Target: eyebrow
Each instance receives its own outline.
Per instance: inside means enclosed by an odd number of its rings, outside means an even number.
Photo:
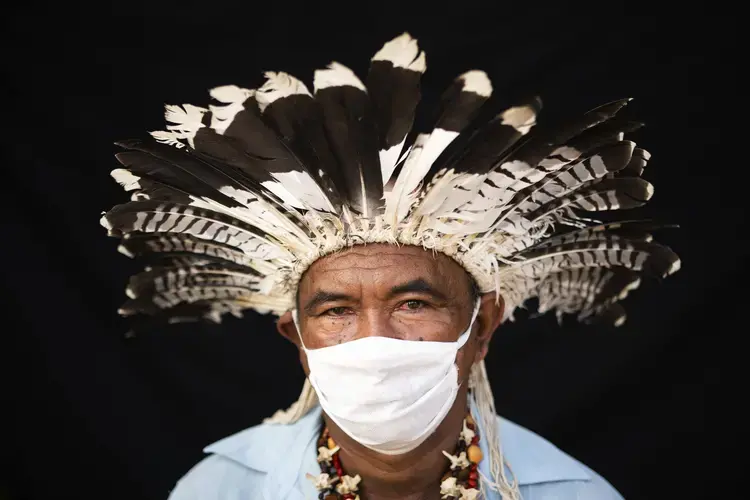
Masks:
[[[304,309],[308,315],[312,315],[312,311],[323,303],[344,300],[353,300],[353,297],[346,294],[322,291],[322,290],[316,292],[310,300],[305,304]]]
[[[387,298],[391,298],[401,294],[417,292],[427,294],[435,299],[443,301],[447,300],[446,296],[432,285],[422,278],[419,278],[391,288]]]

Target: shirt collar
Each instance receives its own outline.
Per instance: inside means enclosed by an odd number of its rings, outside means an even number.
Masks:
[[[277,474],[281,469],[296,478],[304,462],[312,463],[306,455],[308,451],[314,455],[314,446],[309,445],[317,439],[321,424],[321,409],[318,405],[297,422],[289,425],[278,425],[264,424],[250,428],[216,442],[206,447],[203,452],[217,454],[258,471]],[[580,463],[538,435],[505,419],[498,417],[498,429],[505,458],[520,486],[556,481],[591,480],[591,474]],[[486,477],[490,477],[488,460],[481,460],[480,470]],[[480,438],[480,447],[485,457],[490,456],[486,441]],[[482,437],[481,419],[476,419]],[[476,415],[476,409],[472,402],[471,407],[472,414]],[[311,474],[318,474],[318,470],[310,470]],[[277,466],[282,459],[283,467]]]

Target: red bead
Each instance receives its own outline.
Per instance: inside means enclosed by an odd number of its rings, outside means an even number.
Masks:
[[[477,464],[471,464],[470,468],[472,471],[476,471],[478,466]]]
[[[476,435],[472,438],[471,443],[472,444],[478,444],[479,441],[479,437],[480,436]]]
[[[471,471],[469,474],[469,480],[473,480],[476,481],[478,478],[478,473],[475,471]]]
[[[469,488],[476,488],[477,484],[477,481],[472,479],[469,479],[468,484]]]

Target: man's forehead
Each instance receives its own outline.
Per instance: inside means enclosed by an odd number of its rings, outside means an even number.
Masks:
[[[437,286],[448,284],[460,279],[465,273],[459,265],[444,255],[417,247],[388,245],[378,245],[357,246],[325,257],[314,263],[303,278],[301,285],[308,287],[323,280],[349,281],[364,278],[391,281],[408,281],[414,279],[421,279]]]

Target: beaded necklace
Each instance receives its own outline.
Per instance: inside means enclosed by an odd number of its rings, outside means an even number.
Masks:
[[[443,453],[450,462],[450,466],[441,481],[441,498],[448,500],[477,500],[479,493],[478,487],[479,481],[478,464],[483,459],[483,454],[478,444],[479,438],[476,425],[470,413],[463,421],[463,428],[460,435],[455,456],[443,451]],[[325,426],[317,442],[318,450],[317,460],[320,466],[321,472],[317,477],[307,473],[308,479],[312,480],[319,493],[318,500],[361,500],[358,492],[361,479],[358,474],[352,477],[346,474],[342,467],[339,456],[339,448],[330,435],[328,430]]]

